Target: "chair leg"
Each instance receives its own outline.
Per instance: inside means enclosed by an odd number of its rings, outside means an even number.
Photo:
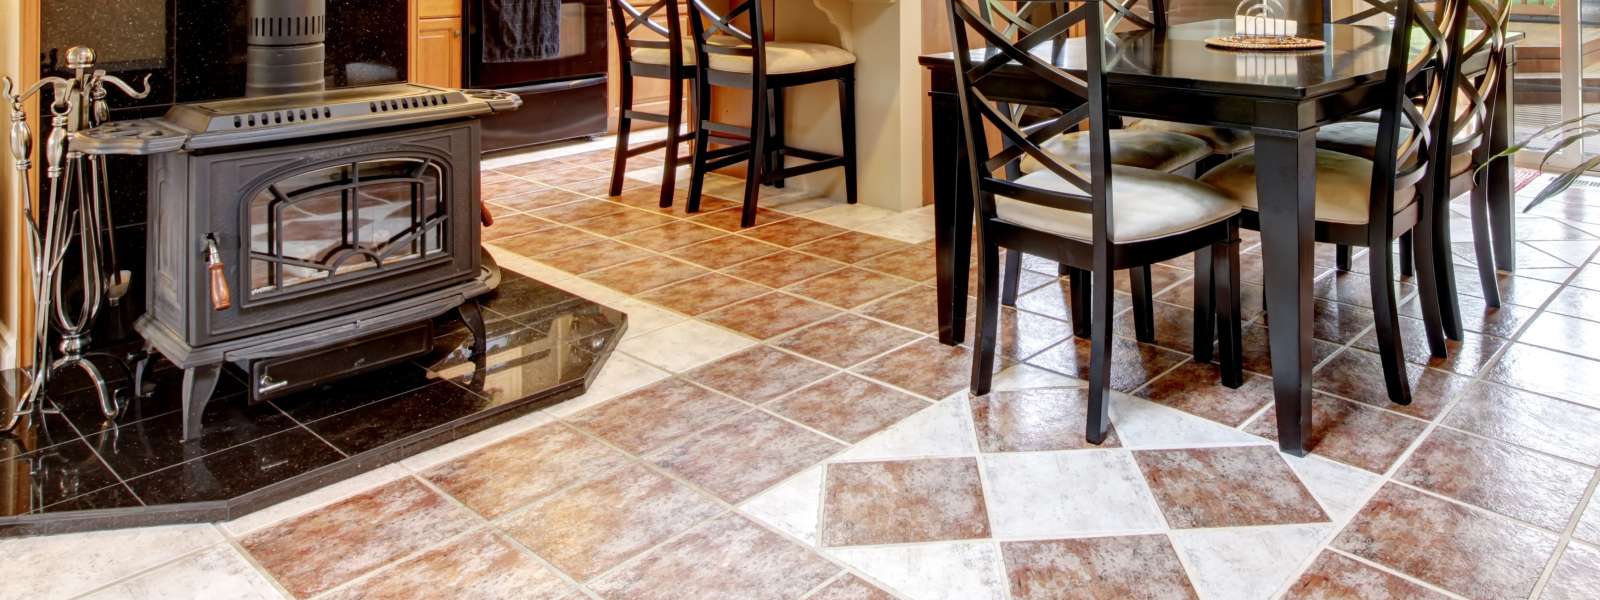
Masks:
[[[1004,276],[1003,276],[1000,305],[1014,307],[1019,292],[1022,253],[1016,249],[1006,250],[1005,257]]]
[[[1440,267],[1437,257],[1435,232],[1431,226],[1432,210],[1427,206],[1422,206],[1423,218],[1413,229],[1413,257],[1416,272],[1415,283],[1418,288],[1418,301],[1423,318],[1431,356],[1442,358],[1448,356],[1441,311],[1439,283],[1437,271]],[[1379,273],[1373,272],[1372,282],[1380,281]],[[1373,284],[1372,288],[1376,299],[1380,287]],[[1386,270],[1382,275],[1392,279],[1392,271]],[[1379,305],[1374,305],[1375,312],[1381,312]],[[1390,282],[1384,289],[1391,289],[1394,283]]]
[[[629,141],[631,130],[631,119],[627,115],[627,111],[632,110],[633,92],[633,78],[625,73],[619,78],[619,115],[616,142],[616,149],[614,154],[609,191],[609,195],[614,197],[621,194],[626,170],[626,166],[629,150]]]
[[[842,153],[844,161],[846,193],[847,203],[856,204],[858,199],[855,103],[854,79],[853,73],[839,80],[839,107],[841,123]]]
[[[971,394],[979,396],[989,393],[991,387],[997,341],[1000,289],[998,247],[990,243],[981,225],[978,231],[979,244],[978,253],[978,290],[976,324],[973,342],[973,360],[970,387]],[[1017,254],[1014,250],[1007,254]]]
[[[1413,277],[1415,273],[1414,268],[1415,263],[1414,234],[1411,232],[1406,232],[1400,236],[1398,241],[1399,269],[1400,275],[1404,278],[1409,278]]]
[[[1236,225],[1231,225],[1227,242],[1213,246],[1211,252],[1217,315],[1221,357],[1221,381],[1224,386],[1235,389],[1243,385],[1242,356],[1242,322],[1239,241]]]
[[[752,91],[749,145],[749,156],[747,164],[740,228],[753,227],[756,223],[756,212],[762,179],[765,173],[765,157],[768,133],[767,91],[762,81],[758,78]]]
[[[1069,297],[1071,321],[1074,336],[1080,338],[1090,338],[1091,310],[1091,300],[1090,295],[1093,285],[1089,271],[1070,267],[1064,267],[1067,272],[1069,283]]]
[[[1351,260],[1352,252],[1350,246],[1343,244],[1338,244],[1336,247],[1336,257],[1335,255],[1336,270],[1340,272],[1347,272],[1351,271]]]
[[[1112,342],[1112,314],[1115,288],[1112,271],[1108,263],[1097,261],[1092,277],[1091,306],[1092,315],[1091,330],[1091,354],[1090,359],[1086,438],[1089,443],[1099,445],[1105,440],[1110,425],[1108,412],[1109,408]]]
[[[785,118],[785,98],[784,89],[780,88],[769,89],[769,95],[772,107],[769,122],[770,139],[767,160],[767,168],[774,172],[780,171],[784,168],[783,150],[785,146],[784,126]],[[771,180],[773,186],[780,189],[785,187],[785,181],[782,177]]]
[[[1470,197],[1471,218],[1473,234],[1473,242],[1480,281],[1480,286],[1486,305],[1492,308],[1499,308],[1501,304],[1490,229],[1487,186],[1475,186]],[[1456,303],[1455,313],[1460,315],[1459,300],[1453,296],[1444,298],[1445,302]]]
[[[669,85],[669,104],[667,118],[666,144],[659,202],[661,208],[671,207],[674,200],[680,138],[679,130],[682,122],[683,114],[682,104],[683,98],[682,82],[673,79]],[[614,172],[613,187],[620,193],[621,182]]]
[[[1380,243],[1369,251],[1369,272],[1372,279],[1372,300],[1376,325],[1375,333],[1389,398],[1396,404],[1409,404],[1411,400],[1393,284],[1394,262],[1391,253],[1377,250],[1386,246]],[[1425,272],[1419,278],[1419,285],[1428,286],[1426,282],[1430,274],[1425,266],[1431,263],[1425,250],[1428,235],[1418,235],[1418,242],[1425,247],[1418,247],[1418,267]],[[1424,313],[1428,312],[1428,299],[1423,297]],[[1430,323],[1430,337],[1434,334]],[[1433,312],[1437,312],[1436,304]]]
[[[1217,312],[1213,304],[1215,296],[1214,276],[1215,266],[1213,259],[1214,252],[1211,246],[1196,251],[1194,259],[1195,277],[1193,284],[1193,357],[1197,363],[1207,363],[1212,360],[1216,329],[1215,319]]]
[[[1151,278],[1151,267],[1145,266],[1130,269],[1132,300],[1136,339],[1141,342],[1152,344],[1155,340],[1153,306],[1153,286]]]
[[[1451,214],[1448,208],[1450,202],[1447,200],[1437,203],[1432,215],[1428,217],[1431,221],[1434,269],[1435,276],[1439,280],[1436,289],[1436,300],[1439,304],[1441,328],[1446,339],[1458,341],[1463,340],[1464,332],[1457,302],[1447,302],[1446,299],[1457,297],[1453,248],[1450,227]]]
[[[697,213],[700,209],[704,179],[707,169],[706,154],[709,148],[709,130],[707,126],[710,120],[709,104],[710,86],[703,83],[704,79],[700,77],[695,84],[695,129],[692,159],[691,180],[686,209],[687,213]]]

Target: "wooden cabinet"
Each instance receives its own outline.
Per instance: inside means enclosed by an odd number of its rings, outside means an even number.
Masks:
[[[410,81],[444,87],[460,87],[462,83],[462,68],[463,26],[459,0],[415,0],[412,41]]]

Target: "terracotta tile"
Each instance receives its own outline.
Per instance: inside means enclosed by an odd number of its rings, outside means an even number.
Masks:
[[[561,226],[550,226],[531,233],[495,240],[496,245],[526,257],[537,258],[551,253],[597,242],[604,241],[601,237],[577,229]]]
[[[1029,390],[997,392],[969,399],[979,447],[984,452],[1026,452],[1120,446],[1115,430],[1111,430],[1103,444],[1096,446],[1088,443],[1085,438],[1087,418],[1087,389],[1031,389]]]
[[[662,252],[713,239],[726,235],[723,231],[684,221],[674,221],[663,225],[641,230],[618,236],[616,240]]]
[[[1192,276],[1192,271],[1180,269],[1158,263],[1151,268],[1152,292],[1159,293],[1181,281]],[[1119,270],[1114,273],[1114,279],[1117,290],[1126,293],[1131,293],[1131,270]]]
[[[1320,299],[1329,300],[1364,308],[1371,309],[1371,294],[1370,279],[1367,275],[1356,273],[1343,273],[1335,271],[1317,279],[1313,283],[1313,296]],[[1403,299],[1415,293],[1415,285],[1404,282],[1396,282],[1396,299]]]
[[[480,238],[484,242],[490,242],[543,230],[551,226],[551,222],[526,214],[511,214],[496,217],[493,226],[482,229]]]
[[[1396,480],[1552,530],[1563,530],[1585,494],[1592,470],[1507,444],[1491,441],[1446,429],[1436,429],[1417,449],[1395,475]]]
[[[556,575],[523,552],[491,533],[478,532],[404,561],[358,584],[326,597],[330,600],[398,600],[416,597],[419,589],[437,597],[524,598],[532,600],[551,600],[581,596]]]
[[[1154,329],[1155,335],[1154,344],[1186,354],[1192,354],[1193,342],[1193,311],[1188,308],[1157,301],[1153,303]],[[1115,316],[1113,333],[1126,338],[1136,339],[1137,335],[1135,318],[1132,311],[1124,311]]]
[[[772,403],[767,408],[778,414],[850,443],[857,442],[929,406],[927,402],[881,385],[847,374],[839,374]]]
[[[1315,339],[1341,344],[1347,343],[1374,325],[1374,314],[1370,309],[1324,300],[1318,300],[1313,303],[1313,335]],[[1261,323],[1270,327],[1270,313],[1264,313]]]
[[[1595,391],[1600,389],[1600,361],[1594,361],[1575,356],[1517,343],[1509,346],[1497,362],[1484,371],[1483,378],[1518,388],[1592,406],[1600,407]]]
[[[847,230],[820,222],[802,218],[792,218],[740,231],[740,235],[787,247],[792,247],[846,232]]]
[[[859,308],[857,312],[863,315],[926,333],[931,334],[938,330],[937,297],[937,289],[929,287],[916,286]]]
[[[1368,600],[1391,600],[1434,599],[1443,600],[1446,596],[1396,576],[1333,552],[1323,551],[1312,565],[1296,582],[1285,595],[1285,599],[1306,600],[1339,600],[1353,598]]]
[[[420,474],[476,512],[492,518],[572,484],[604,473],[624,464],[626,456],[563,425],[548,424],[429,469]]]
[[[785,251],[723,269],[723,273],[772,287],[782,287],[843,268],[845,264],[797,252]]]
[[[1266,375],[1271,375],[1271,364],[1269,331],[1264,325],[1252,324],[1243,328],[1243,339],[1242,346],[1243,366],[1245,370]],[[1313,365],[1319,364],[1324,360],[1343,349],[1340,345],[1313,338]]]
[[[1462,341],[1447,340],[1448,357],[1438,358],[1431,356],[1426,336],[1425,326],[1421,320],[1401,317],[1401,327],[1402,345],[1407,362],[1450,371],[1470,377],[1476,375],[1508,342],[1502,338],[1484,335],[1469,331],[1464,332]],[[1377,335],[1375,331],[1370,331],[1355,342],[1355,347],[1374,352],[1378,350]]]
[[[631,452],[643,453],[670,443],[689,434],[725,420],[746,410],[748,406],[706,389],[676,378],[671,378],[641,388],[570,417],[569,421]]]
[[[834,577],[841,569],[806,549],[762,528],[735,514],[730,513],[706,524],[652,552],[641,560],[592,582],[590,587],[603,598],[623,600],[674,600],[686,598],[737,598],[743,600],[784,600],[799,597]]]
[[[687,190],[679,189],[675,191],[672,206],[665,208],[659,206],[660,197],[659,184],[624,191],[621,195],[610,198],[614,201],[636,208],[682,218],[695,216],[687,212],[688,201]],[[736,203],[708,196],[702,196],[700,208],[702,212],[717,211],[736,206]]]
[[[672,256],[713,269],[720,269],[750,260],[773,254],[782,251],[781,247],[730,235],[683,247],[667,252]]]
[[[807,600],[893,600],[892,596],[880,589],[853,575],[846,574],[815,593],[807,597]]]
[[[1441,423],[1447,426],[1591,465],[1600,464],[1600,437],[1593,434],[1600,429],[1600,410],[1485,382],[1475,382],[1461,394],[1460,400]]]
[[[610,177],[596,177],[568,183],[559,184],[561,188],[595,198],[605,198],[609,196],[610,182]],[[652,183],[628,177],[624,177],[623,188],[625,192],[629,190],[649,188],[653,189],[659,187]]]
[[[758,339],[767,339],[839,314],[838,310],[819,303],[780,292],[775,292],[737,303],[699,316],[704,320],[745,334]]]
[[[1384,486],[1331,544],[1336,548],[1403,572],[1456,593],[1471,597],[1490,598],[1527,597],[1556,547],[1556,535],[1481,514],[1469,509],[1392,483]]]
[[[823,495],[822,543],[827,546],[841,546],[920,542],[984,538],[989,536],[989,522],[976,461],[971,458],[951,458],[902,461],[834,463],[827,466]]]
[[[727,231],[741,231],[740,222],[742,217],[740,208],[730,208],[716,211],[708,211],[704,209],[696,216],[690,218],[696,222]],[[792,217],[787,214],[763,208],[757,208],[756,217],[756,226],[776,223]]]
[[[588,580],[639,553],[722,512],[723,508],[712,500],[641,465],[630,466],[538,502],[525,511],[511,516],[499,525],[511,536],[578,581]]]
[[[1376,353],[1351,348],[1337,354],[1313,373],[1314,389],[1428,420],[1436,418],[1471,383],[1470,379],[1444,371],[1409,365],[1407,370],[1411,391],[1411,403],[1407,405],[1395,404],[1389,400],[1380,359]]]
[[[569,224],[588,219],[622,213],[626,211],[625,207],[613,203],[596,200],[585,200],[534,211],[530,214],[558,223]]]
[[[503,172],[553,186],[560,186],[598,179],[608,179],[609,171],[588,166],[578,166],[552,161],[539,162],[498,168]]]
[[[496,196],[491,196],[485,192],[483,196],[485,200],[497,205],[520,211],[533,211],[587,199],[587,197],[569,191],[553,189],[540,189]]]
[[[1152,382],[1140,395],[1146,398],[1232,427],[1240,425],[1264,406],[1272,403],[1274,399],[1271,379],[1249,373],[1245,374],[1244,385],[1235,390],[1222,386],[1219,367],[1213,363],[1202,364],[1188,361]]]
[[[968,387],[972,368],[972,356],[970,351],[963,347],[946,346],[931,338],[923,338],[911,344],[854,368],[858,374],[885,382],[931,399],[941,399]],[[997,358],[995,365],[996,372],[1003,369],[1006,361]]]
[[[601,241],[551,253],[539,259],[551,266],[571,273],[580,274],[651,256],[647,251],[609,240]]]
[[[698,315],[770,292],[770,288],[735,279],[721,274],[711,273],[642,294],[638,298],[685,314]]]
[[[895,277],[867,271],[851,267],[815,277],[789,287],[788,291],[846,309],[851,309],[873,300],[902,290],[913,285],[910,281]]]
[[[861,262],[859,266],[919,282],[933,281],[937,274],[936,270],[937,264],[933,249],[925,246],[915,246],[886,254]]]
[[[811,432],[760,411],[753,411],[655,453],[653,460],[657,465],[670,470],[712,492],[730,503],[738,503],[840,450],[843,446]]]
[[[1127,393],[1131,392],[1187,359],[1182,353],[1152,345],[1141,344],[1131,339],[1113,336],[1111,358],[1112,364],[1110,381],[1112,389]],[[1087,381],[1089,375],[1091,342],[1087,339],[1071,338],[1026,360],[1026,363]]]
[[[1312,453],[1376,473],[1385,473],[1426,428],[1426,423],[1396,414],[1319,393],[1314,394],[1312,408],[1312,428],[1307,441]],[[1267,412],[1249,426],[1245,431],[1274,440],[1278,440],[1275,407],[1269,407]]]
[[[1533,319],[1537,311],[1531,308],[1505,304],[1498,308],[1489,308],[1481,299],[1464,295],[1458,295],[1465,330],[1505,338],[1515,336],[1527,322]],[[1405,316],[1420,319],[1422,316],[1417,299],[1401,304],[1400,313]]]
[[[464,532],[473,526],[473,520],[467,512],[409,477],[340,501],[332,505],[247,536],[240,543],[268,573],[293,594],[304,597],[318,594],[406,555]],[[326,560],[306,560],[307,556],[323,556]]]
[[[1279,455],[1276,448],[1267,446],[1244,446],[1238,447],[1135,451],[1134,456],[1170,525],[1174,528],[1214,527],[1326,522],[1328,518],[1315,500]]]
[[[815,382],[836,372],[832,367],[763,345],[759,345],[714,361],[684,374],[685,378],[755,404],[760,404]]]
[[[1009,307],[1001,307],[997,327],[997,355],[1013,361],[1023,361],[1073,336],[1070,323],[1039,314],[1016,310]],[[976,314],[967,320],[967,331],[972,332],[964,344],[970,348],[977,332]]]
[[[1600,591],[1600,549],[1578,543],[1571,543],[1566,548],[1541,597],[1550,600],[1578,600],[1594,598]]]
[[[628,294],[637,294],[643,291],[678,282],[708,273],[705,269],[680,261],[662,256],[653,255],[615,266],[585,274],[584,278]]]
[[[873,257],[909,247],[909,245],[899,241],[854,231],[847,231],[840,234],[804,244],[794,249],[845,263],[854,263]]]
[[[517,177],[496,171],[489,170],[482,173],[480,181],[480,197],[487,199],[544,189],[545,186]]]
[[[1017,600],[1052,600],[1120,598],[1177,599],[1198,597],[1168,539],[1162,535],[1144,535],[1001,543],[1001,548],[1010,584],[1011,597]]]
[[[772,342],[775,346],[793,351],[841,367],[849,367],[917,339],[917,334],[908,331],[850,314],[845,314],[791,333]]]
[[[645,211],[635,210],[626,210],[582,220],[570,223],[572,226],[606,236],[617,236],[674,222],[672,218]]]

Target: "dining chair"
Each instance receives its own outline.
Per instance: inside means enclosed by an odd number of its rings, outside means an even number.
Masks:
[[[678,165],[690,159],[677,154],[680,143],[694,140],[692,132],[679,132],[682,123],[685,83],[695,80],[694,54],[692,44],[681,35],[681,20],[677,0],[658,0],[642,10],[626,0],[610,0],[611,21],[619,57],[619,79],[618,130],[609,191],[610,196],[622,194],[628,158],[665,149],[659,206],[665,208],[673,205]],[[635,77],[662,79],[668,82],[668,103],[666,115],[635,110],[633,106]],[[634,120],[665,124],[665,139],[633,147],[629,141]],[[697,96],[693,100],[697,105],[704,100]],[[658,13],[664,18],[656,21]]]
[[[1394,259],[1388,248],[1401,233],[1415,232],[1417,281],[1432,355],[1445,356],[1438,304],[1437,265],[1431,232],[1439,207],[1435,186],[1442,164],[1438,140],[1448,139],[1449,102],[1454,86],[1445,68],[1450,36],[1454,34],[1463,0],[1444,0],[1434,16],[1424,11],[1417,0],[1398,0],[1394,6],[1396,24],[1385,35],[1390,45],[1384,82],[1378,92],[1383,102],[1380,119],[1373,130],[1371,158],[1324,148],[1316,149],[1315,232],[1319,242],[1367,247],[1376,335],[1389,399],[1398,404],[1408,404],[1411,398],[1400,331],[1394,285]],[[1260,229],[1255,157],[1253,153],[1229,160],[1202,176],[1200,180],[1214,186],[1244,205],[1243,226]],[[1417,48],[1412,48],[1413,35],[1423,35]],[[1463,165],[1450,165],[1448,173],[1459,173]],[[1412,97],[1411,90],[1422,90],[1420,97]]]
[[[695,53],[697,97],[709,98],[712,85],[749,90],[751,99],[748,127],[713,121],[708,101],[697,104],[695,147],[688,202],[688,212],[698,212],[706,173],[742,162],[747,163],[741,222],[741,227],[754,226],[760,186],[765,183],[780,185],[787,178],[833,168],[843,168],[847,203],[857,203],[854,55],[844,49],[819,43],[767,41],[763,35],[766,9],[760,0],[734,1],[726,12],[719,12],[700,0],[688,0],[693,9],[689,18]],[[793,147],[784,142],[783,93],[790,87],[834,81],[838,87],[842,152],[837,155]],[[711,138],[735,143],[714,150],[710,149]],[[790,168],[784,163],[791,156],[808,162]],[[748,32],[735,23],[740,16],[748,20]]]
[[[1091,348],[1086,437],[1093,444],[1103,443],[1109,428],[1108,408],[1112,353],[1113,272],[1195,253],[1215,282],[1216,311],[1221,317],[1222,381],[1233,388],[1242,383],[1238,287],[1239,203],[1190,178],[1155,170],[1111,165],[1108,109],[1103,84],[1101,0],[1020,0],[1018,4],[1051,3],[1064,9],[1032,33],[1014,40],[962,0],[948,0],[956,61],[956,78],[972,191],[976,201],[979,272],[978,313],[970,388],[974,395],[988,394],[992,384],[999,314],[999,251],[1020,252],[1046,257],[1087,273],[1081,286],[1090,300]],[[1029,76],[1050,83],[1061,92],[1049,103],[1037,107],[1060,112],[1060,118],[1088,129],[1089,162],[1075,165],[1049,153],[1041,146],[1060,132],[1026,128],[998,106],[1006,93],[1007,79]],[[1081,43],[1086,65],[1081,75],[1067,72],[1033,51],[1048,43]],[[1041,168],[1016,178],[1006,174],[1007,166],[1026,157],[1038,162]],[[991,151],[985,128],[993,128],[1006,143]],[[968,37],[970,28],[986,45],[975,47]],[[1074,42],[1064,39],[1076,27],[1084,34]]]

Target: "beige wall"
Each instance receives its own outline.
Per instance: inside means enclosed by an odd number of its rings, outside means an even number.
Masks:
[[[18,284],[22,257],[18,226],[19,216],[17,179],[14,175],[8,149],[0,159],[0,369],[13,366],[16,354],[16,335],[19,310]],[[21,5],[24,0],[0,0],[0,73],[16,80],[20,78],[21,22]],[[8,117],[0,117],[0,146],[10,149],[9,133],[10,125]],[[3,115],[9,115],[9,107],[4,107]]]

